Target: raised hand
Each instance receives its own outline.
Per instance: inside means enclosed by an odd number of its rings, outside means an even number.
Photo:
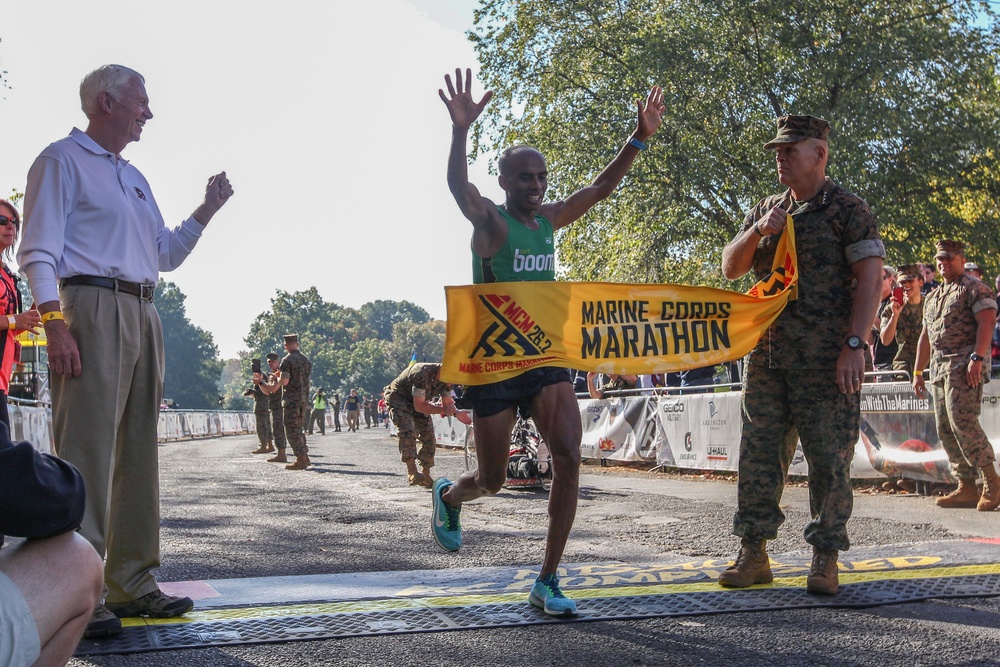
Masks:
[[[206,189],[205,203],[216,210],[220,209],[229,199],[234,192],[230,182],[227,177],[225,171],[211,177],[210,176]]]
[[[644,141],[655,133],[660,126],[665,108],[662,89],[658,86],[654,86],[650,91],[644,104],[641,100],[636,100],[638,117],[636,134],[638,139]]]
[[[450,75],[445,76],[448,94],[439,88],[439,94],[449,111],[454,127],[466,131],[479,116],[493,95],[492,91],[487,91],[479,102],[475,102],[471,93],[472,79],[471,69],[466,69],[464,81],[461,70],[456,68],[454,86]]]

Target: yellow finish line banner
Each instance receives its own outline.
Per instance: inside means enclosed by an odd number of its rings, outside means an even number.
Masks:
[[[645,374],[697,368],[743,357],[748,353],[793,296],[798,277],[791,217],[778,245],[772,272],[745,294],[701,286],[565,282],[519,282],[446,287],[448,319],[441,379],[454,384],[477,385],[509,379],[533,367],[552,366],[619,374]]]

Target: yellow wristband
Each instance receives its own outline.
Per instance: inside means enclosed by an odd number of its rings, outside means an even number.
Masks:
[[[15,315],[7,315],[8,323],[8,330],[12,330],[16,328],[16,320],[14,316]]]
[[[45,313],[41,315],[41,319],[42,325],[52,320],[64,320],[64,314],[60,311],[56,310]]]
[[[922,377],[923,375],[923,371],[921,370],[916,370],[912,373],[916,377]]]

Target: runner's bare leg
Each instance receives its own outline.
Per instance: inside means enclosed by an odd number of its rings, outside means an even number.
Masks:
[[[544,577],[556,573],[575,519],[579,493],[579,473],[581,458],[580,448],[582,437],[582,428],[578,402],[570,382],[562,382],[544,387],[533,399],[530,407],[532,418],[544,441],[548,444],[552,456],[553,477],[548,506],[549,522],[545,554],[540,576]]]

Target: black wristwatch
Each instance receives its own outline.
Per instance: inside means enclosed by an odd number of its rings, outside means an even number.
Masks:
[[[859,336],[853,335],[846,339],[845,344],[849,349],[856,350],[862,348],[863,344],[862,340]]]
[[[974,351],[970,356],[970,360],[976,362],[984,362],[986,357],[976,354]]]

